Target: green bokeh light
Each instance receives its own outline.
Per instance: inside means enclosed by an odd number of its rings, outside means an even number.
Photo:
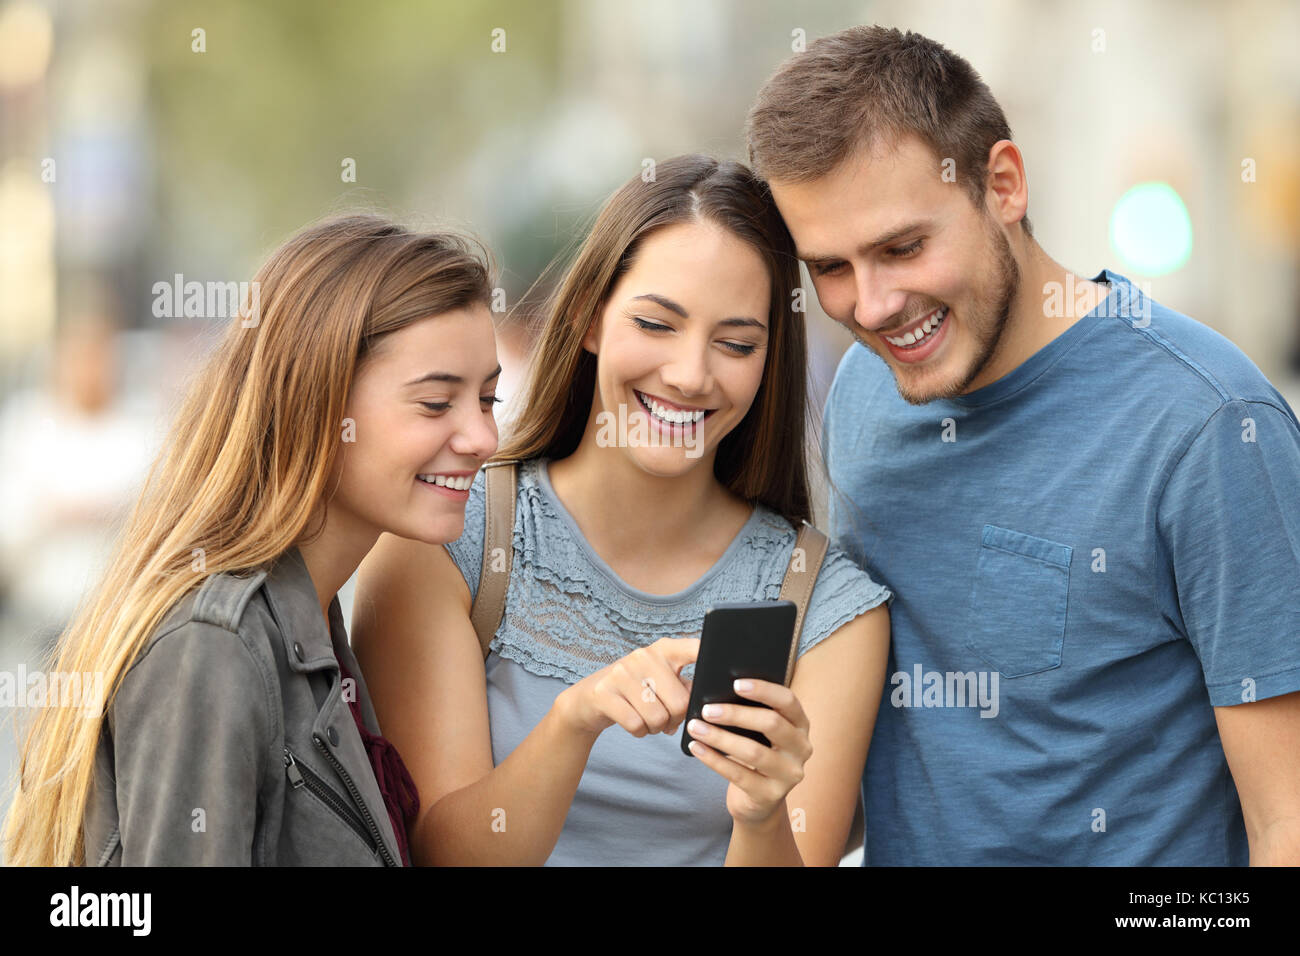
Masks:
[[[1111,246],[1127,267],[1141,274],[1153,276],[1165,274],[1182,267],[1190,257],[1193,243],[1191,222],[1185,204],[1175,189],[1162,181],[1137,184],[1122,195],[1112,210],[1109,230]]]

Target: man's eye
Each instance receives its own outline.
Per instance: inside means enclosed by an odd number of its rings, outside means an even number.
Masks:
[[[670,330],[670,327],[665,325],[651,322],[637,316],[632,316],[633,321],[639,328],[651,331],[657,331]]]
[[[924,240],[918,239],[913,242],[906,245],[889,250],[889,255],[895,258],[909,258],[919,252],[922,246]]]
[[[829,265],[816,265],[813,269],[818,276],[826,276],[838,274],[843,268],[846,263],[840,262],[836,262]]]

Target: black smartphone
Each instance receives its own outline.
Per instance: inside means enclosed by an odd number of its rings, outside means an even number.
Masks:
[[[686,729],[691,719],[700,718],[703,706],[710,703],[735,703],[751,706],[767,706],[734,693],[733,682],[738,678],[754,678],[784,685],[792,647],[796,607],[790,600],[747,603],[724,603],[710,607],[705,614],[687,714],[682,726],[681,748],[684,755],[693,756],[687,746],[692,739]],[[770,742],[760,731],[728,726],[728,730],[751,738],[767,746]]]

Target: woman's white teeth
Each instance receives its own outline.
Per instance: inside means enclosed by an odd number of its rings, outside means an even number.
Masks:
[[[706,415],[706,410],[700,409],[691,411],[667,408],[649,396],[638,391],[636,393],[657,418],[669,423],[678,424],[699,422]]]
[[[948,311],[947,307],[942,307],[934,312],[922,325],[913,332],[909,332],[901,337],[885,337],[888,342],[899,347],[908,347],[922,341],[939,327],[946,317]]]
[[[427,483],[456,490],[466,490],[470,488],[473,482],[473,475],[457,477],[442,475],[418,475],[419,479]]]

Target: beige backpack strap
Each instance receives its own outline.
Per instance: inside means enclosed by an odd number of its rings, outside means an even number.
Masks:
[[[828,547],[828,538],[805,520],[798,533],[780,592],[780,599],[793,601],[797,608],[794,629],[794,635],[787,666],[785,684],[789,686],[794,672],[801,633],[808,603]],[[800,564],[800,569],[795,568],[796,563]]]
[[[478,586],[471,612],[471,619],[485,659],[489,652],[489,645],[502,620],[507,594],[513,555],[512,537],[517,497],[517,463],[512,460],[485,464],[485,523],[482,564]],[[497,548],[504,557],[504,569],[492,570],[493,555]]]
[[[795,602],[797,610],[794,631],[794,638],[788,663],[785,684],[789,686],[794,673],[800,636],[807,606],[828,547],[828,538],[805,520],[798,534],[779,597]],[[860,792],[855,801],[855,813],[842,857],[862,847],[864,842],[864,815]],[[803,548],[804,570],[796,571],[792,568],[799,548]]]

